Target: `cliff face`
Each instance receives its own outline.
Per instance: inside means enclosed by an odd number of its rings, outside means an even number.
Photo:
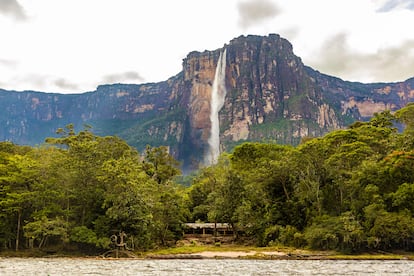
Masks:
[[[238,37],[225,46],[227,52],[225,78],[227,93],[224,106],[219,113],[221,148],[229,150],[236,144],[246,141],[272,140],[281,143],[297,144],[304,136],[319,136],[331,130],[344,127],[357,120],[366,120],[376,112],[399,109],[414,99],[414,78],[398,83],[383,83],[365,84],[346,81],[320,73],[304,65],[299,57],[293,55],[291,43],[277,35],[270,35],[265,37],[257,36]],[[182,72],[164,82],[135,85],[117,84],[100,86],[93,92],[71,95],[42,93],[29,91],[19,92],[0,90],[0,140],[10,140],[19,144],[40,144],[47,137],[53,136],[56,129],[72,122],[80,129],[84,123],[92,125],[94,132],[100,135],[118,135],[140,151],[148,144],[154,146],[167,145],[174,156],[183,162],[184,168],[196,168],[206,152],[211,127],[210,116],[211,93],[218,59],[222,48],[214,51],[192,52],[184,59]]]
[[[267,37],[255,37],[239,38],[231,41],[228,47],[228,88],[229,92],[222,115],[224,125],[228,125],[223,134],[223,140],[236,142],[242,139],[252,139],[256,140],[271,139],[281,142],[294,143],[299,141],[301,137],[311,135],[319,135],[329,129],[340,127],[336,118],[329,107],[324,108],[329,115],[329,120],[320,119],[318,110],[322,104],[320,91],[307,75],[304,66],[299,58],[294,55],[290,43],[276,35],[271,35]],[[322,123],[317,128],[309,124],[318,121]]]

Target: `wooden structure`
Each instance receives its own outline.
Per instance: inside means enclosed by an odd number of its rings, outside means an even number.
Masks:
[[[188,236],[188,235],[204,237],[211,236],[233,236],[234,233],[232,228],[230,224],[228,223],[185,223],[184,232],[184,236]]]

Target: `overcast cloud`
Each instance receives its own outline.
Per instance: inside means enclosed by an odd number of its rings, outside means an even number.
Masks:
[[[54,81],[54,85],[61,89],[62,90],[79,90],[79,86],[76,84],[65,79],[61,78],[58,79]]]
[[[27,18],[27,17],[24,10],[17,0],[0,0],[0,14],[6,15],[11,17],[19,21],[28,19]]]
[[[243,35],[266,35],[276,33],[289,40],[293,46],[294,53],[307,65],[324,73],[347,80],[364,82],[401,81],[414,76],[414,30],[414,0],[234,0],[153,0],[149,1],[119,0],[0,0],[0,88],[12,90],[35,90],[48,92],[77,93],[94,90],[98,85],[108,83],[135,83],[164,81],[180,72],[182,68],[182,61],[190,51],[214,50],[222,47],[234,38]]]
[[[348,42],[348,34],[344,33],[340,33],[332,37],[326,41],[314,56],[314,59],[311,61],[314,67],[323,72],[330,72],[331,75],[338,76],[342,76],[347,79],[357,79],[363,77],[365,80],[374,82],[380,80],[386,81],[397,80],[401,78],[401,72],[407,72],[403,79],[407,79],[414,76],[414,40],[407,40],[397,46],[378,49],[375,53],[361,53],[350,48]],[[376,78],[371,77],[374,74]]]
[[[9,68],[14,68],[16,67],[18,63],[16,61],[12,60],[4,59],[0,59],[0,66],[11,67]]]
[[[106,83],[118,83],[122,82],[133,83],[140,83],[144,81],[145,81],[145,79],[139,75],[139,73],[132,71],[126,71],[128,72],[110,74],[105,76],[104,75],[103,82]]]
[[[380,12],[388,12],[397,9],[403,9],[414,10],[414,1],[412,0],[387,0],[386,2],[382,4],[382,6],[377,10]]]
[[[266,0],[248,0],[239,2],[237,6],[239,15],[239,25],[244,29],[254,25],[259,24],[262,22],[275,17],[280,13],[279,7],[273,2]]]

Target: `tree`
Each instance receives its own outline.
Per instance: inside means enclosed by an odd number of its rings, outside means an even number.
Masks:
[[[366,210],[368,215],[374,220],[371,228],[365,230],[368,232],[368,247],[372,249],[383,249],[381,250],[397,249],[412,250],[414,247],[414,219],[406,213],[397,213],[387,212],[384,210],[370,208]]]
[[[237,214],[237,210],[241,203],[244,199],[244,189],[243,184],[239,176],[233,171],[229,171],[224,182],[220,186],[218,189],[216,189],[210,193],[207,200],[210,204],[208,215],[209,221],[216,222],[220,222],[229,223],[233,229],[233,230],[237,237],[237,225],[239,221]]]
[[[398,211],[406,211],[410,212],[413,217],[414,215],[414,184],[412,183],[404,183],[398,187],[397,191],[394,191],[396,192],[390,194],[390,196],[392,200],[392,207],[393,207]]]
[[[226,170],[221,159],[220,158],[218,164],[208,167],[202,168],[199,172],[197,176],[193,178],[193,184],[189,187],[188,191],[189,203],[189,208],[192,215],[192,221],[208,221],[212,219],[211,214],[209,219],[208,215],[211,207],[211,198],[210,194],[216,191],[220,191],[220,187],[224,181],[226,174]]]
[[[66,183],[71,193],[71,201],[67,204],[71,206],[72,219],[76,224],[83,225],[87,227],[93,227],[93,221],[105,212],[102,207],[104,199],[105,188],[102,182],[98,178],[103,174],[102,168],[105,161],[111,159],[117,159],[130,152],[133,151],[124,141],[116,137],[109,136],[107,137],[100,137],[95,135],[90,131],[90,127],[86,126],[84,130],[76,133],[73,125],[69,124],[65,129],[59,129],[58,132],[62,136],[59,138],[49,138],[45,141],[52,145],[60,145],[66,152],[66,162],[65,166],[67,179]]]
[[[409,103],[403,108],[395,112],[395,116],[399,122],[405,125],[404,132],[398,137],[397,142],[398,149],[405,151],[413,150],[414,148],[414,103]]]
[[[235,148],[231,158],[231,167],[240,177],[245,196],[237,211],[238,216],[241,226],[249,233],[255,236],[260,245],[265,240],[263,236],[266,228],[271,227],[276,224],[281,225],[291,225],[297,227],[303,227],[303,222],[296,213],[301,211],[299,206],[293,200],[293,192],[298,176],[297,164],[299,152],[290,146],[284,146],[272,144],[245,143]]]
[[[394,114],[398,121],[399,121],[405,124],[405,131],[413,131],[414,129],[414,103],[409,103],[404,107],[394,113],[396,114]]]
[[[15,229],[15,251],[19,250],[22,224],[23,220],[26,219],[30,211],[33,185],[37,181],[38,175],[36,169],[36,162],[27,156],[18,154],[14,154],[12,155],[8,155],[5,159],[3,156],[2,173],[0,177],[1,189],[3,196],[0,200],[0,207],[5,213],[6,220],[14,221]],[[17,217],[10,217],[14,215]]]
[[[312,225],[306,228],[304,235],[306,241],[310,248],[315,249],[330,250],[338,248],[339,240],[337,236],[337,231],[336,227],[340,224],[340,219],[337,217],[333,217],[325,215],[317,218]]]
[[[351,185],[354,183],[350,181],[355,171],[363,161],[371,156],[373,152],[369,146],[362,142],[357,141],[355,142],[343,144],[337,148],[336,152],[329,156],[329,158],[325,161],[332,183],[328,189],[325,189],[326,192],[325,199],[330,199],[329,205],[333,208],[329,208],[336,211],[335,215],[338,215],[343,212],[349,210],[353,200],[352,196],[357,186]]]
[[[144,162],[144,167],[148,175],[150,176],[160,184],[165,184],[172,180],[177,175],[181,174],[179,167],[179,162],[172,157],[168,152],[168,148],[164,146],[158,147],[157,148],[148,146],[146,148]]]
[[[68,242],[68,233],[67,231],[68,227],[67,223],[64,219],[60,217],[56,217],[52,219],[47,218],[46,216],[41,216],[43,217],[37,219],[32,222],[28,223],[24,226],[25,236],[30,240],[38,240],[38,249],[45,245],[49,237],[56,237],[60,238],[64,242]]]
[[[323,194],[322,189],[330,183],[328,175],[328,171],[325,165],[325,160],[327,159],[328,145],[320,138],[314,138],[299,146],[298,149],[300,153],[300,159],[298,162],[298,180],[295,186],[295,195],[306,207],[307,205],[306,212],[308,219],[313,216],[321,216],[323,208]]]
[[[111,230],[116,231],[124,231],[128,234],[138,237],[138,241],[139,245],[145,248],[151,243],[151,229],[153,222],[153,216],[151,211],[155,206],[156,202],[155,183],[146,173],[139,162],[137,154],[117,159],[111,159],[106,161],[103,166],[103,173],[99,179],[104,184],[105,190],[104,194],[103,207]]]
[[[365,244],[365,237],[362,225],[360,223],[351,212],[345,212],[340,216],[332,216],[324,215],[320,217],[316,217],[311,225],[306,228],[304,235],[309,246],[314,249],[330,250],[334,249],[338,249],[345,252],[355,252],[361,250]]]
[[[183,224],[189,216],[188,210],[184,200],[184,192],[182,187],[178,185],[158,185],[154,190],[157,195],[156,202],[152,210],[154,225],[153,231],[155,235],[156,240],[164,246],[169,245],[182,237]]]

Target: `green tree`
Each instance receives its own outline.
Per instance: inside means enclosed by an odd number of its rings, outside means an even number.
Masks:
[[[77,225],[83,225],[89,227],[93,227],[94,220],[106,211],[101,207],[104,200],[105,187],[99,178],[102,174],[102,168],[105,161],[111,159],[116,159],[122,157],[125,152],[131,151],[131,148],[122,140],[116,137],[109,136],[107,137],[100,137],[93,134],[88,127],[78,133],[75,132],[73,125],[68,125],[65,130],[61,129],[57,131],[62,135],[60,138],[50,138],[46,140],[49,144],[55,145],[59,145],[66,150],[66,163],[65,168],[67,172],[65,176],[68,177],[65,181],[67,185],[67,189],[71,191],[71,200],[68,204],[71,210],[72,218]]]
[[[227,175],[225,180],[219,188],[211,192],[208,197],[208,202],[210,202],[210,206],[208,214],[209,221],[216,222],[229,223],[231,226],[235,234],[236,238],[238,237],[239,223],[239,218],[237,214],[237,210],[243,201],[245,196],[243,184],[239,176],[233,171],[229,171]]]
[[[144,162],[144,167],[148,175],[150,176],[160,184],[166,184],[172,181],[174,177],[181,174],[179,167],[179,162],[172,157],[168,152],[168,148],[164,146],[158,147],[153,147],[147,146],[146,148]]]
[[[46,244],[48,239],[52,237],[57,238],[64,242],[68,242],[68,227],[67,223],[64,219],[60,217],[56,217],[52,219],[45,217],[47,216],[42,216],[41,218],[37,218],[32,222],[27,223],[24,227],[25,235],[29,240],[29,241],[34,240],[38,240],[38,248],[40,248]]]
[[[182,187],[178,185],[174,185],[170,185],[162,186],[158,185],[154,190],[157,194],[156,202],[154,207],[152,210],[154,225],[153,231],[157,242],[164,246],[173,244],[182,237],[183,228],[183,224],[189,216],[189,212],[184,199],[184,192]]]
[[[400,249],[411,250],[414,246],[414,220],[411,215],[404,213],[399,213],[387,212],[382,209],[367,208],[366,211],[368,216],[370,216],[373,223],[371,228],[367,229],[368,235],[368,244],[369,248],[386,250],[393,249]]]
[[[68,242],[69,220],[71,213],[70,207],[68,203],[71,198],[71,191],[68,190],[65,166],[66,157],[65,152],[53,147],[39,147],[34,149],[26,155],[33,159],[37,162],[36,170],[38,175],[37,180],[32,186],[31,196],[30,200],[33,210],[24,227],[25,235],[32,243],[37,243],[40,248],[49,240],[49,236],[55,237],[50,241],[58,243],[62,241]],[[56,239],[59,235],[61,239]],[[41,227],[38,229],[35,227]]]
[[[394,191],[396,192],[390,194],[390,196],[392,200],[392,207],[393,207],[398,211],[406,211],[410,212],[413,217],[414,215],[414,184],[412,183],[404,183],[398,187],[397,191]]]
[[[307,220],[314,216],[321,216],[323,211],[323,204],[324,200],[323,195],[323,188],[331,182],[328,176],[328,170],[325,165],[325,160],[327,159],[328,145],[320,138],[314,138],[299,146],[298,149],[300,153],[300,159],[298,162],[298,180],[295,186],[295,194],[298,200],[306,206],[306,213]]]
[[[295,183],[297,182],[298,176],[297,164],[299,152],[290,146],[284,146],[272,144],[246,143],[235,148],[231,158],[231,166],[238,174],[243,184],[242,186],[245,192],[245,196],[237,211],[238,216],[241,226],[249,233],[255,236],[259,244],[263,244],[265,240],[264,235],[266,228],[271,227],[276,224],[284,226],[288,225],[303,227],[303,219],[297,214],[302,211],[293,199]]]
[[[38,181],[38,174],[36,170],[36,161],[25,155],[15,154],[4,157],[3,155],[2,174],[0,177],[1,192],[3,196],[0,200],[0,207],[2,211],[4,219],[12,224],[8,226],[14,228],[15,234],[15,250],[17,251],[20,246],[20,242],[22,226],[23,221],[29,216],[31,209],[31,201],[34,183]]]
[[[414,130],[414,103],[409,103],[404,107],[394,113],[396,114],[394,114],[398,121],[404,123],[406,128],[405,129],[406,131],[410,131]]]
[[[397,142],[396,141],[398,147],[397,150],[409,151],[414,149],[414,103],[409,103],[403,108],[395,112],[395,116],[400,123],[404,124],[405,127],[403,133],[398,137]]]
[[[145,248],[150,246],[151,240],[151,228],[153,224],[153,215],[150,210],[156,205],[155,182],[147,175],[138,159],[138,155],[134,155],[116,159],[111,159],[106,161],[103,167],[103,173],[100,178],[105,187],[104,199],[102,207],[105,209],[105,214],[108,218],[108,222],[112,230],[123,231],[138,238],[138,245]]]
[[[219,186],[224,182],[225,176],[223,169],[220,159],[219,162],[216,166],[212,166],[203,168],[199,171],[198,175],[193,178],[193,184],[188,188],[189,208],[193,221],[209,221],[208,215],[211,206],[209,196],[213,191],[220,191]]]

